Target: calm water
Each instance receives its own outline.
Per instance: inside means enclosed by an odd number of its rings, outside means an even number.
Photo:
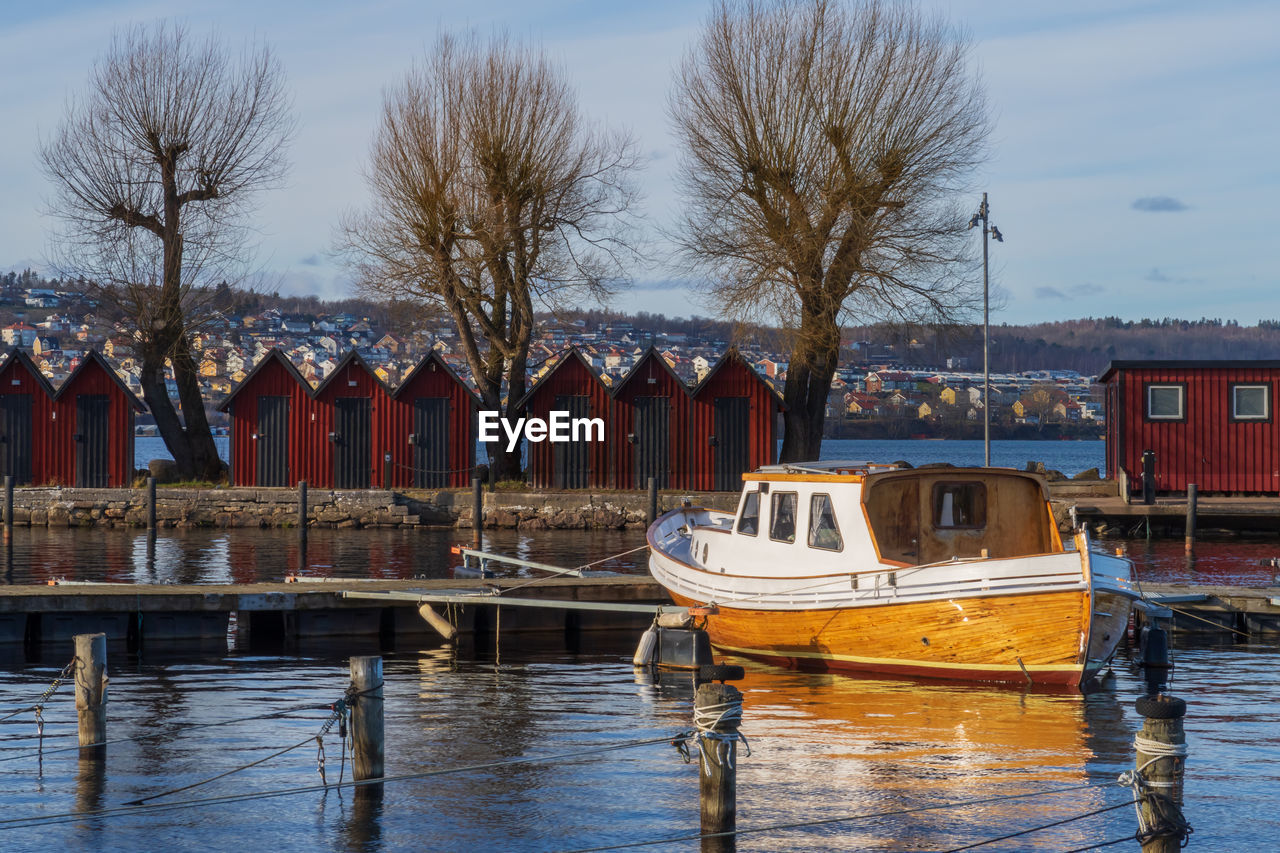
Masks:
[[[111,649],[110,737],[163,733],[161,739],[110,745],[104,772],[78,762],[75,750],[34,757],[30,714],[0,724],[0,848],[9,851],[80,850],[472,850],[553,851],[669,839],[697,832],[697,772],[664,743],[600,754],[597,748],[671,735],[688,727],[693,692],[686,676],[665,676],[656,684],[637,679],[629,660],[635,637],[587,636],[592,650],[570,654],[558,638],[541,648],[525,636],[482,651],[469,646],[402,650],[386,657],[387,775],[492,765],[428,778],[388,783],[380,806],[339,790],[57,823],[60,813],[115,808],[130,800],[197,782],[315,735],[324,713],[300,709],[286,717],[183,732],[189,726],[332,702],[346,686],[345,654],[377,652],[351,646],[283,658],[213,657],[196,662],[130,658]],[[744,727],[753,754],[739,758],[739,829],[855,816],[1070,787],[1076,790],[1028,799],[878,817],[744,836],[742,851],[944,850],[1129,801],[1113,779],[1133,764],[1132,737],[1141,725],[1131,706],[1140,686],[1126,662],[1117,663],[1115,680],[1103,692],[1082,696],[803,674],[746,663]],[[1280,835],[1280,687],[1273,676],[1280,659],[1274,648],[1233,647],[1180,650],[1173,691],[1189,701],[1186,811],[1195,829],[1191,850],[1234,850]],[[311,744],[241,773],[165,799],[177,801],[316,785],[316,747]],[[1125,807],[996,845],[993,850],[1067,850],[1133,835],[1133,809]],[[0,675],[0,708],[29,705],[70,652],[50,652],[44,666],[12,662]],[[74,704],[66,688],[49,703],[46,748],[74,744]],[[337,733],[325,740],[331,781],[339,774]],[[642,849],[697,851],[697,842],[676,841]],[[510,759],[557,756],[556,761],[504,765]],[[44,818],[38,826],[16,824],[22,818]]]
[[[915,465],[931,462],[950,462],[957,465],[982,465],[984,456],[982,441],[964,440],[828,440],[823,443],[821,459],[852,459],[882,462],[905,460]],[[992,442],[992,465],[1022,468],[1028,461],[1043,462],[1050,468],[1071,476],[1089,468],[1104,468],[1104,441],[1021,441],[1003,440]],[[146,468],[149,460],[155,458],[173,458],[159,437],[136,437],[135,442],[135,467]],[[229,437],[216,435],[215,442],[224,461],[229,458]],[[476,458],[483,460],[484,453],[481,449]]]
[[[303,561],[296,531],[248,529],[162,530],[150,549],[147,534],[139,529],[14,528],[11,549],[0,545],[0,558],[6,562],[5,583],[42,583],[54,579],[132,583],[243,583],[280,580],[299,571]],[[321,577],[362,577],[386,579],[447,578],[459,560],[449,550],[453,544],[471,544],[470,530],[428,529],[413,530],[310,530],[303,574]],[[1187,561],[1181,540],[1124,542],[1140,580],[1152,583],[1183,583],[1263,587],[1275,585],[1276,569],[1261,565],[1263,560],[1280,555],[1280,543],[1273,540],[1197,542],[1195,560]],[[572,568],[602,560],[593,569],[640,574],[647,572],[645,553],[622,554],[644,545],[643,531],[538,531],[486,530],[482,547],[503,554]]]

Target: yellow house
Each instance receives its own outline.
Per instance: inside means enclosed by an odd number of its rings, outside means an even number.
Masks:
[[[199,368],[199,374],[201,377],[212,378],[218,376],[220,371],[218,362],[211,358],[207,357],[201,361]]]
[[[1021,418],[1025,418],[1027,413],[1026,408],[1022,400],[1018,400],[1013,404],[1012,408],[1016,417]]]
[[[955,389],[951,387],[945,387],[940,393],[939,397],[942,402],[948,405],[956,405],[957,401],[957,393]]]
[[[923,401],[918,408],[918,417],[922,419],[932,416],[933,410],[929,403]]]
[[[375,375],[385,384],[391,384],[393,379],[391,372],[384,366],[379,365],[374,371]]]

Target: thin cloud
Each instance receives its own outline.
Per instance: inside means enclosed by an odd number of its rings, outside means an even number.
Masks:
[[[1143,212],[1181,212],[1190,208],[1178,199],[1166,196],[1155,196],[1138,198],[1131,205],[1132,209]]]
[[[1190,284],[1195,284],[1202,283],[1203,279],[1191,277],[1177,277],[1168,275],[1158,268],[1152,267],[1144,277],[1144,280],[1155,283]]]
[[[1069,297],[1060,290],[1053,287],[1044,286],[1035,288],[1034,295],[1039,299],[1052,299],[1065,300]]]
[[[299,263],[304,266],[313,267],[321,266],[321,259],[319,255],[314,253],[301,259]]]

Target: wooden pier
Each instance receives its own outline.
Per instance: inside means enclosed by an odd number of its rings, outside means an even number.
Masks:
[[[103,632],[114,641],[124,639],[132,650],[149,644],[193,641],[225,644],[231,636],[237,649],[267,648],[301,640],[350,637],[380,637],[384,640],[438,634],[420,615],[413,599],[383,601],[348,597],[347,592],[417,592],[435,597],[463,594],[486,596],[481,604],[448,604],[450,619],[461,634],[491,633],[499,627],[493,605],[516,599],[553,599],[566,601],[566,608],[503,607],[500,619],[501,632],[598,630],[644,628],[652,621],[653,606],[671,603],[664,590],[648,577],[612,576],[583,578],[399,580],[329,579],[297,582],[213,585],[85,584],[7,586],[0,598],[0,644],[44,645],[70,642],[75,634]],[[581,608],[582,603],[652,605],[638,613]]]

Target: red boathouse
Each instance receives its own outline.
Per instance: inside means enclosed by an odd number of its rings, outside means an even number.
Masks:
[[[561,355],[555,366],[535,383],[518,405],[525,417],[549,419],[551,411],[565,411],[574,419],[601,419],[604,423],[604,435],[579,436],[579,440],[564,443],[545,441],[528,443],[528,477],[533,488],[569,489],[610,488],[614,486],[610,462],[610,423],[613,412],[609,390],[599,376],[574,346]]]
[[[395,391],[389,417],[386,446],[391,454],[393,488],[433,488],[463,487],[469,485],[475,464],[476,420],[481,401],[460,376],[433,350],[420,362]]]
[[[302,459],[313,451],[298,439],[304,432],[304,426],[313,416],[311,387],[284,353],[273,347],[232,391],[219,408],[230,415],[230,482],[235,486],[294,487],[301,478],[298,473],[305,468]]]
[[[656,348],[650,347],[613,391],[614,409],[612,442],[617,489],[645,489],[649,478],[654,478],[659,489],[686,489],[690,487],[691,452],[688,439],[691,400],[688,386],[679,378]]]
[[[756,373],[735,348],[730,348],[693,389],[690,428],[692,443],[690,454],[691,488],[696,490],[739,491],[742,486],[742,474],[775,462],[777,416],[784,408],[783,401],[774,388]]]
[[[134,436],[135,414],[146,409],[143,403],[125,386],[99,352],[89,349],[76,368],[54,395],[49,429],[51,454],[44,482],[85,487],[131,487],[134,477]]]
[[[1184,492],[1194,482],[1202,492],[1280,494],[1280,432],[1274,412],[1276,390],[1280,380],[1280,361],[1117,361],[1111,363],[1099,378],[1106,394],[1106,466],[1109,479],[1125,472],[1131,493],[1141,492],[1142,455],[1147,449],[1155,453],[1155,489],[1160,492]]]
[[[0,369],[0,476],[13,475],[15,486],[48,482],[53,458],[52,433],[55,391],[26,352],[13,346]]]

